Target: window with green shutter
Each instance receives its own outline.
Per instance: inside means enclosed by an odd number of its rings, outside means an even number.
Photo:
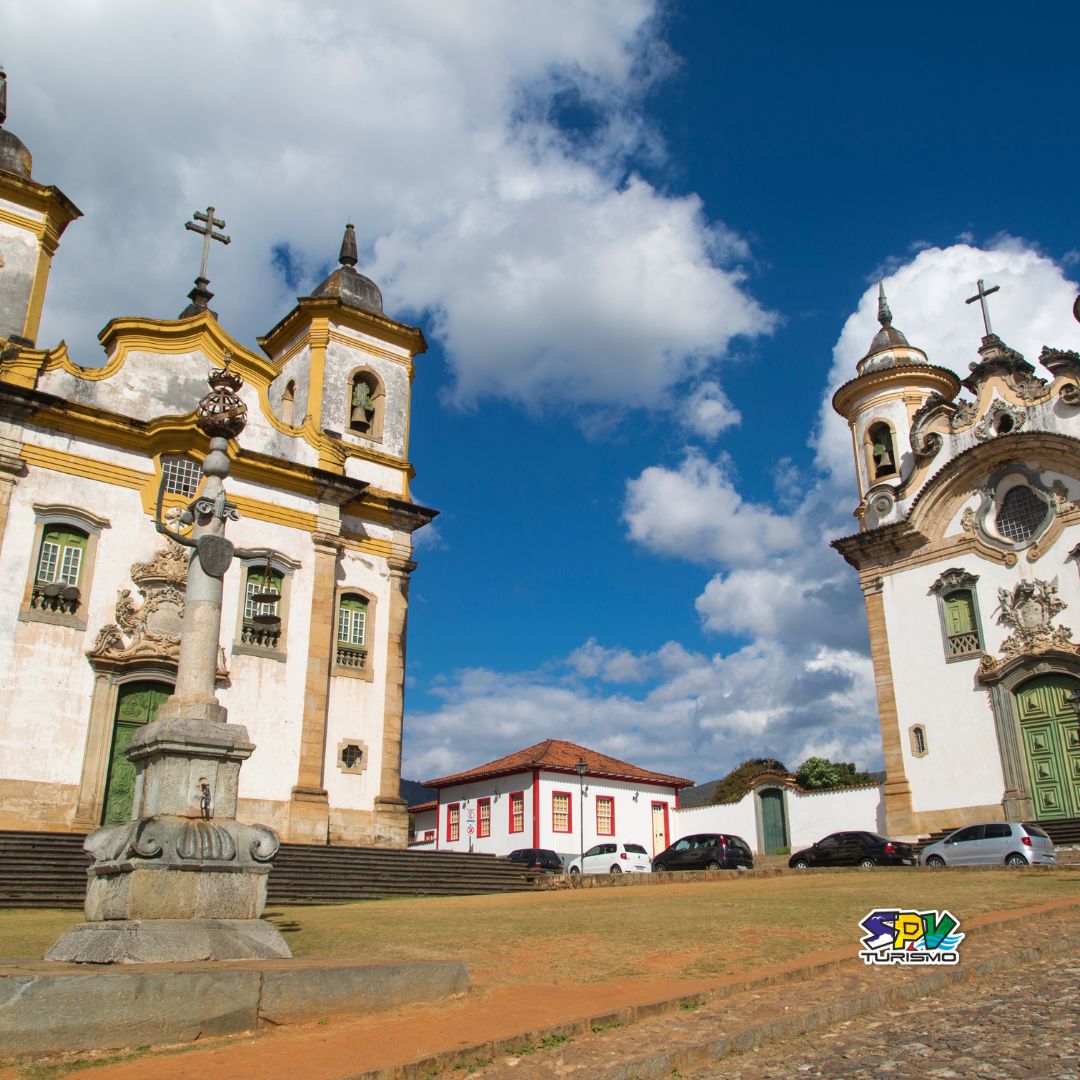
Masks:
[[[281,634],[281,598],[283,594],[284,574],[263,565],[248,569],[245,580],[244,607],[241,641],[243,645],[253,645],[272,649],[278,646]],[[264,597],[276,594],[277,600],[267,601]]]
[[[970,590],[956,590],[942,598],[942,607],[947,639],[948,654],[950,658],[981,652],[981,648],[973,598]]]
[[[356,670],[365,668],[367,658],[368,604],[367,598],[354,594],[345,594],[339,599],[336,662],[339,667]]]
[[[37,557],[30,607],[34,611],[45,611],[63,614],[73,614],[78,607],[88,540],[87,534],[68,525],[44,527]]]

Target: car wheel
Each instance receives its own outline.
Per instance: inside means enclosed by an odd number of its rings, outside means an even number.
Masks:
[[[875,860],[871,857],[864,857],[859,861],[858,866],[862,868],[871,868],[877,865]]]
[[[714,860],[708,863],[706,869],[709,870],[721,870],[722,866]]]
[[[1027,866],[1027,861],[1023,855],[1014,852],[1006,856],[1005,865],[1010,866]]]
[[[944,859],[938,855],[932,855],[927,857],[925,865],[928,867],[941,868],[946,865]]]
[[[622,873],[621,868],[617,865],[611,865],[609,872],[612,875],[617,875]]]
[[[575,866],[570,868],[569,873],[573,875],[580,873],[580,868]]]
[[[791,867],[797,869],[805,869],[809,867],[808,862],[804,859],[799,859],[791,864]]]

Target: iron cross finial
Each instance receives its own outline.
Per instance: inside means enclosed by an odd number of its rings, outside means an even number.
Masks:
[[[190,221],[185,223],[185,229],[198,233],[204,237],[201,267],[199,277],[206,280],[211,240],[220,242],[224,245],[231,243],[231,238],[214,229],[223,229],[226,224],[224,220],[214,217],[214,206],[208,206],[205,212],[195,211],[193,216],[197,222],[203,222],[202,226]]]
[[[991,326],[988,306],[986,302],[986,298],[999,290],[1000,286],[994,286],[989,289],[985,289],[983,279],[979,279],[977,283],[978,291],[976,295],[966,300],[965,303],[970,304],[978,300],[981,304],[986,336],[992,336],[993,332]]]

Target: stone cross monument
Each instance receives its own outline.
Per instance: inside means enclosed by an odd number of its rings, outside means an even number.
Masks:
[[[132,741],[126,753],[136,767],[133,820],[126,824],[101,827],[87,837],[84,847],[93,857],[85,904],[87,923],[76,925],[49,950],[45,959],[93,963],[146,962],[289,957],[290,951],[275,926],[261,919],[270,864],[280,842],[271,828],[236,821],[239,768],[255,749],[244,726],[230,723],[215,693],[224,576],[235,551],[224,535],[226,522],[240,515],[227,499],[223,482],[229,473],[228,439],[237,437],[246,424],[246,407],[236,394],[243,382],[224,365],[208,376],[211,390],[198,405],[195,423],[211,439],[202,470],[207,478],[202,492],[179,517],[182,525],[193,526],[190,536],[172,530],[161,519],[159,498],[157,529],[191,549],[175,691],[152,721]]]

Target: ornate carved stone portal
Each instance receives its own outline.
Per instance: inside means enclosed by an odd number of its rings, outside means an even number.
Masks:
[[[141,599],[137,603],[130,589],[120,589],[114,611],[114,621],[100,628],[87,656],[96,668],[120,666],[136,661],[155,660],[174,667],[179,659],[189,558],[188,551],[178,543],[168,539],[166,548],[158,552],[149,562],[132,564],[131,577]],[[220,680],[228,676],[224,650],[219,651],[216,677]]]
[[[1067,607],[1058,594],[1058,582],[1056,576],[1052,581],[1038,580],[1023,580],[1017,583],[1011,591],[999,587],[998,624],[1009,627],[1012,631],[1002,643],[1000,660],[985,654],[980,663],[980,676],[993,676],[1006,664],[1019,656],[1034,656],[1052,649],[1080,654],[1080,648],[1072,642],[1072,631],[1069,626],[1053,626],[1051,621]]]

